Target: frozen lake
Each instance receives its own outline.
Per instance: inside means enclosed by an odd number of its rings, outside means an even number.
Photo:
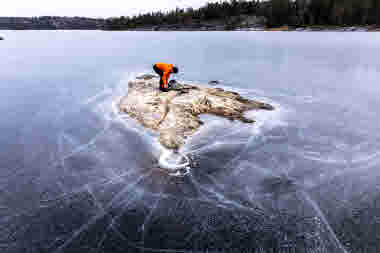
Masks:
[[[350,252],[355,253],[380,252],[380,60],[380,33],[216,32],[111,32],[89,31],[0,31],[5,40],[0,43],[0,252],[8,253],[125,252],[296,252],[321,253]],[[134,121],[127,118],[122,119],[114,112],[112,104],[127,92],[128,82],[140,73],[152,72],[152,66],[156,61],[172,62],[180,67],[178,79],[200,84],[219,79],[218,87],[236,91],[247,97],[271,103],[277,108],[272,112],[249,112],[259,123],[250,125],[205,115],[206,125],[185,144],[184,151],[195,162],[190,175],[184,178],[173,178],[157,169],[160,147],[153,133],[144,129]]]

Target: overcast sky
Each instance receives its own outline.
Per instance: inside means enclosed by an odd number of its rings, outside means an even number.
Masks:
[[[175,9],[177,6],[182,8],[191,7],[197,8],[207,2],[207,0],[107,0],[55,0],[1,0],[0,12],[0,16],[21,16],[25,17],[36,16],[74,16],[99,17],[126,16],[154,10]]]

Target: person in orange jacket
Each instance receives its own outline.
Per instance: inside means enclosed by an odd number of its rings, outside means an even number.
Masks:
[[[166,92],[168,91],[168,86],[170,74],[173,73],[175,74],[178,73],[178,68],[174,66],[172,65],[174,64],[160,63],[156,63],[153,67],[154,71],[160,76],[160,90]]]

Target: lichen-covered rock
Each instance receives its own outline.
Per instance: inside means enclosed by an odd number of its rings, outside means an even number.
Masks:
[[[199,127],[203,124],[199,117],[200,114],[207,113],[224,117],[233,120],[239,120],[246,123],[252,123],[255,121],[247,118],[242,114],[248,110],[257,109],[273,110],[275,108],[268,104],[244,98],[237,93],[223,90],[224,89],[181,84],[177,84],[175,89],[168,92],[161,92],[158,88],[158,79],[153,76],[144,75],[144,76],[128,83],[129,87],[128,94],[119,101],[119,110],[126,113],[139,122],[145,127],[157,131],[160,135],[159,140],[162,145],[170,149],[178,149],[185,143],[185,139],[195,133]]]

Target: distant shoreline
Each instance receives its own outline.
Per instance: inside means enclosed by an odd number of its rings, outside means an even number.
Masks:
[[[230,29],[220,26],[216,26],[200,27],[194,28],[183,26],[172,27],[162,26],[142,27],[138,28],[121,30],[115,29],[106,29],[106,31],[272,31],[295,32],[293,31],[302,32],[380,32],[380,26],[321,26],[315,25],[313,26],[305,26],[299,27],[291,26],[269,27],[262,26],[248,27],[238,27]]]
[[[103,30],[106,31],[142,31],[157,32],[157,31],[161,32],[166,31],[166,32],[197,31],[207,32],[220,31],[234,32],[235,31],[250,31],[281,32],[380,32],[380,28],[352,27],[342,27],[330,28],[314,27],[292,28],[285,28],[287,29],[281,28],[247,28],[225,29],[189,29],[185,28],[173,29],[160,29],[158,30],[146,28],[141,28],[122,30]]]
[[[200,31],[204,32],[221,31],[255,31],[278,32],[380,32],[380,26],[315,26],[293,27],[289,26],[273,27],[238,27],[231,29],[227,29],[224,27],[219,26],[197,27],[197,28],[182,26],[178,26],[174,28],[165,26],[154,26],[150,27],[145,27],[130,29],[104,29],[103,27],[95,28],[52,28],[51,29],[45,28],[41,29],[35,28],[18,29],[6,28],[0,28],[0,31],[56,31],[65,31],[69,30],[74,31],[111,31],[126,32],[131,31],[135,32],[137,31],[164,32],[162,31],[171,32],[181,32]],[[4,40],[4,37],[0,36],[0,40]]]
[[[26,17],[0,17],[0,31],[3,30],[92,30],[115,31],[306,31],[310,32],[315,31],[357,32],[355,31],[366,32],[376,32],[380,31],[380,25],[324,25],[311,25],[291,24],[279,26],[268,26],[268,22],[265,17],[257,16],[242,15],[242,16],[231,17],[225,20],[219,19],[202,21],[200,20],[177,21],[176,23],[160,22],[155,25],[150,23],[144,24],[142,21],[139,25],[134,24],[130,24],[127,18],[111,19],[101,19],[77,17],[58,17],[50,16],[30,18]],[[234,19],[240,19],[239,23]]]
[[[336,32],[378,32],[380,31],[380,27],[378,26],[322,26],[314,25],[316,26],[295,27],[284,26],[280,27],[270,28],[266,28],[265,31],[297,31],[316,32],[324,31],[329,32],[327,31]]]

